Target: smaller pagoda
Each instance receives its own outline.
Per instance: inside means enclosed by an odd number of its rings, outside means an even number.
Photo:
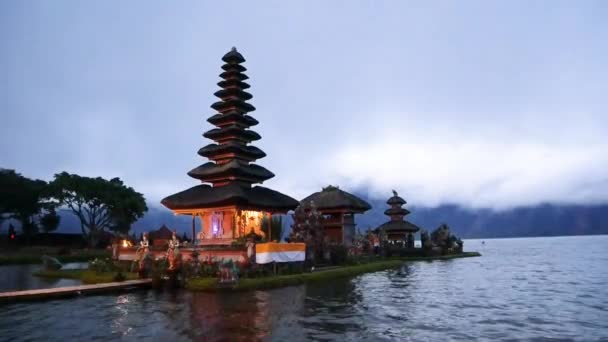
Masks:
[[[386,202],[390,207],[383,213],[391,218],[389,221],[379,226],[377,230],[389,243],[395,245],[413,249],[415,246],[415,239],[414,234],[420,230],[420,228],[412,223],[405,220],[404,217],[411,212],[402,206],[407,203],[404,199],[398,196],[397,192],[393,189],[393,196]]]
[[[324,234],[330,242],[351,246],[355,235],[355,220],[354,215],[363,213],[371,209],[370,204],[358,197],[342,190],[335,186],[330,185],[322,189],[322,191],[314,193],[304,199],[299,203],[308,211],[313,202],[316,208],[323,216],[323,224]]]

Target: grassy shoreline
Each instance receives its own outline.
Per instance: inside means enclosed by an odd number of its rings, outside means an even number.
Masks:
[[[186,283],[186,288],[191,291],[212,292],[224,290],[241,291],[268,289],[298,285],[306,283],[360,275],[366,273],[375,272],[398,267],[409,261],[422,261],[445,260],[460,258],[482,256],[477,252],[465,252],[460,254],[428,257],[410,257],[392,258],[358,265],[346,266],[308,273],[256,278],[248,278],[240,279],[236,285],[228,288],[219,286],[216,278],[196,278],[192,279]]]
[[[16,251],[5,254],[0,254],[0,266],[9,265],[40,264],[42,255],[47,255],[56,258],[62,263],[75,262],[86,262],[96,258],[107,258],[111,256],[110,251],[98,249],[94,250],[73,250],[70,254],[62,255],[58,255],[57,252],[52,249],[45,250],[44,248],[40,250],[32,250]]]
[[[233,287],[224,287],[219,285],[216,278],[195,278],[188,281],[185,286],[187,290],[206,292],[227,291],[242,291],[268,289],[299,285],[312,282],[329,280],[337,278],[352,277],[363,274],[396,268],[407,262],[416,261],[424,261],[447,260],[459,258],[482,256],[477,252],[465,252],[460,254],[423,257],[396,257],[357,265],[341,266],[325,270],[320,270],[315,272],[254,278],[243,278]],[[34,273],[35,276],[50,278],[80,279],[84,284],[90,284],[112,282],[117,272],[107,272],[99,273],[84,269],[71,269],[73,270],[41,271]],[[127,280],[137,279],[137,274],[123,272]]]
[[[97,273],[97,272],[85,269],[68,269],[66,270],[58,270],[54,271],[46,270],[35,272],[34,275],[38,277],[49,278],[74,279],[79,279],[85,284],[94,284],[114,282],[114,278],[119,272],[107,272]],[[121,273],[125,276],[125,280],[131,280],[138,279],[137,273],[123,272]]]

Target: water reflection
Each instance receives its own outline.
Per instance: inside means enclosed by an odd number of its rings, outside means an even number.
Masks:
[[[0,291],[11,291],[33,289],[67,286],[77,285],[81,283],[79,280],[69,279],[59,279],[43,278],[34,276],[34,273],[42,269],[42,265],[32,264],[28,264],[24,265],[8,265],[0,266]],[[83,263],[70,263],[63,266],[67,269],[87,267],[87,262]]]

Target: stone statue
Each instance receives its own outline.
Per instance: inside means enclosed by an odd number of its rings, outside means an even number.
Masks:
[[[137,262],[138,268],[139,278],[143,278],[147,277],[147,274],[149,270],[150,257],[149,252],[149,246],[148,233],[144,232],[138,248],[136,251],[136,257],[135,261]]]
[[[175,230],[172,235],[172,239],[170,240],[169,241],[169,247],[167,251],[167,259],[169,263],[169,266],[168,270],[172,271],[176,269],[177,267],[179,255],[179,247],[180,243]]]
[[[250,262],[253,263],[255,262],[255,243],[253,238],[248,236],[246,244],[247,252],[247,256]]]
[[[219,269],[219,282],[222,284],[229,284],[237,282],[238,278],[238,269],[235,263],[230,259],[225,260],[220,264]]]

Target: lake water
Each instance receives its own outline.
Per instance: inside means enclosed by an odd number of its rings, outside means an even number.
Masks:
[[[442,261],[405,263],[401,269],[368,274],[354,278],[274,290],[243,293],[210,294],[181,291],[173,293],[149,291],[0,306],[0,341],[131,340],[194,341],[409,341],[518,341],[523,340],[608,341],[608,236],[509,239],[477,240],[465,240],[465,250],[480,250],[482,257]]]
[[[9,291],[29,289],[37,289],[77,285],[81,284],[81,280],[69,279],[56,279],[36,277],[32,274],[44,268],[40,265],[32,264],[30,265],[10,265],[0,266],[0,292],[5,291]],[[83,262],[78,263],[68,263],[63,265],[63,269],[86,268],[89,263]]]

